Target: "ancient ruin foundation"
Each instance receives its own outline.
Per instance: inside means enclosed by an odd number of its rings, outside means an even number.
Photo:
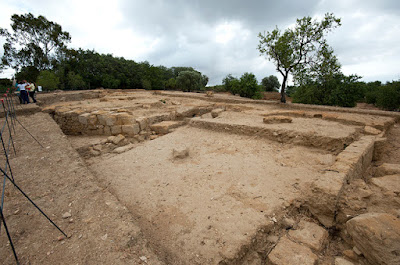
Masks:
[[[368,219],[368,213],[375,213],[371,218],[386,218],[389,226],[398,227],[398,198],[399,168],[392,164],[380,168],[378,176],[371,168],[382,158],[388,130],[396,126],[400,115],[389,112],[309,106],[291,104],[283,105],[273,102],[247,100],[232,96],[167,92],[121,91],[98,90],[89,92],[42,96],[42,111],[49,114],[59,126],[101,186],[105,186],[132,215],[143,236],[164,264],[307,264],[341,262],[381,262],[386,259],[392,263],[400,260],[395,251],[382,258],[382,252],[372,253],[354,227],[359,225],[354,217]],[[388,197],[384,204],[379,198],[384,191]],[[362,207],[354,206],[360,199],[364,203]],[[339,252],[340,248],[348,248],[348,252]],[[63,98],[62,102],[57,102],[54,97]],[[387,216],[380,216],[384,212]]]

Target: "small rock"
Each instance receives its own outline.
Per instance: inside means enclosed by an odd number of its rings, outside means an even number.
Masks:
[[[216,118],[217,117],[223,112],[224,112],[224,110],[219,108],[217,109],[215,109],[211,111],[212,118]]]
[[[140,259],[140,260],[144,262],[147,262],[147,257],[143,256],[142,256],[138,258]]]
[[[344,256],[351,260],[357,260],[358,257],[356,253],[351,249],[346,249],[348,250],[344,250],[342,253]]]
[[[353,265],[355,264],[341,257],[336,257],[335,260],[334,265]]]
[[[175,158],[182,159],[189,156],[189,149],[186,147],[180,147],[182,148],[177,148],[175,149],[174,147],[172,154],[173,152],[173,157]]]
[[[149,137],[150,140],[154,140],[158,138],[158,135],[150,135],[150,139]]]
[[[18,209],[14,211],[14,215],[17,215],[18,214],[20,210]]]
[[[69,218],[69,223],[73,223],[74,220],[71,218],[70,220]]]
[[[71,217],[73,215],[69,212],[65,212],[62,216],[63,219],[66,219]]]
[[[83,236],[81,233],[78,237],[78,239],[81,239]]]
[[[101,237],[102,240],[106,240],[108,238],[108,234],[106,234],[102,236]]]
[[[353,252],[357,255],[359,256],[363,254],[362,253],[355,245],[353,248]]]
[[[65,237],[64,236],[60,236],[56,239],[59,241],[61,241],[65,239]]]
[[[267,241],[268,241],[275,244],[279,241],[279,237],[274,235],[271,235],[267,237]]]
[[[113,144],[117,145],[126,138],[125,137],[125,136],[121,135],[123,134],[118,134],[120,135],[115,136],[113,140],[112,141]]]
[[[282,225],[283,225],[285,229],[289,229],[294,227],[296,223],[294,219],[288,218],[284,218],[282,221]]]

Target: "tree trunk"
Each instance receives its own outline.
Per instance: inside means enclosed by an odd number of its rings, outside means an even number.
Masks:
[[[288,75],[286,74],[283,79],[282,85],[281,88],[281,101],[282,103],[286,103],[286,98],[285,93],[286,83]]]

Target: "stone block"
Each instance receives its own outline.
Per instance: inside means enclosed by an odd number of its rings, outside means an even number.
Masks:
[[[391,175],[400,174],[400,164],[394,164],[384,163],[376,169],[374,176],[376,177],[380,177],[386,175]]]
[[[87,117],[87,123],[91,125],[97,125],[97,116],[92,114],[91,115]]]
[[[352,238],[356,248],[359,249],[371,264],[400,264],[400,220],[392,215],[384,213],[366,213],[353,218],[346,223],[347,232],[349,233]]]
[[[397,175],[388,175],[381,177],[373,178],[371,179],[371,183],[377,186],[383,190],[392,192],[398,195],[400,194],[400,174],[395,174]]]
[[[343,186],[344,181],[346,177],[345,174],[329,171],[328,171],[311,184],[311,191],[305,204],[313,215],[326,227],[331,227],[334,225],[334,221],[336,210],[338,198]]]
[[[137,124],[127,125],[123,125],[121,126],[122,130],[123,133],[129,135],[135,135],[139,133],[140,131],[140,129],[139,124],[135,123]]]
[[[89,113],[85,113],[78,116],[78,121],[82,124],[87,125],[88,123],[88,119],[91,114]]]
[[[375,143],[374,147],[373,158],[374,161],[380,160],[381,157],[385,150],[385,146],[387,141],[387,138],[377,138],[376,140],[375,138]]]
[[[140,130],[144,130],[147,129],[148,125],[148,123],[147,118],[143,117],[140,117],[136,119],[136,121],[139,125],[140,126]]]
[[[310,248],[307,247],[294,242],[285,237],[283,237],[271,252],[268,256],[270,263],[276,265],[304,265],[308,264],[312,265],[317,263],[318,257],[312,252]]]
[[[170,129],[176,128],[177,127],[181,125],[181,122],[179,121],[162,121],[164,122],[157,123],[150,126],[150,128],[158,134],[165,134],[169,133]]]
[[[104,126],[104,135],[111,135],[111,127],[109,126]]]
[[[290,123],[292,122],[292,118],[285,116],[268,116],[263,118],[263,122],[266,124],[275,124],[286,123]]]
[[[122,134],[118,134],[120,135],[108,137],[108,139],[107,140],[112,143],[116,145],[117,145],[122,141],[125,139],[125,135],[124,137]]]
[[[124,152],[128,151],[134,147],[134,145],[133,144],[130,144],[120,147],[114,149],[113,152],[114,153],[120,154]]]
[[[368,135],[378,135],[382,133],[382,131],[370,126],[365,126],[364,129],[364,133]]]
[[[321,251],[325,244],[328,237],[328,232],[323,228],[315,223],[309,222],[303,220],[298,224],[298,228],[295,230],[289,230],[289,238],[294,241],[305,245],[316,251]]]
[[[127,113],[120,113],[117,115],[117,119],[121,124],[122,125],[132,125],[136,123],[136,121],[133,116]]]
[[[122,126],[120,125],[113,125],[115,126],[111,126],[111,133],[112,135],[116,135],[122,133]]]

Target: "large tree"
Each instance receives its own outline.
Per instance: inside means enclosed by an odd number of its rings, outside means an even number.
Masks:
[[[68,32],[62,31],[62,27],[58,24],[48,20],[45,17],[41,16],[36,17],[30,13],[23,15],[14,14],[11,18],[12,23],[11,26],[12,32],[10,32],[6,29],[0,27],[0,36],[5,37],[6,41],[3,47],[4,49],[4,54],[1,58],[1,62],[0,67],[10,67],[18,71],[24,67],[35,67],[38,71],[50,69],[52,65],[63,52],[66,47],[66,45],[70,40],[70,36]]]
[[[285,90],[289,74],[293,74],[304,70],[307,66],[316,61],[321,53],[320,49],[329,49],[325,37],[326,33],[341,25],[339,19],[334,17],[333,13],[327,13],[322,21],[313,20],[310,16],[298,19],[294,27],[286,29],[283,33],[277,28],[271,32],[259,33],[259,42],[258,49],[261,55],[265,55],[268,59],[273,61],[278,72],[282,75],[283,79],[281,87],[281,101],[286,103]]]

